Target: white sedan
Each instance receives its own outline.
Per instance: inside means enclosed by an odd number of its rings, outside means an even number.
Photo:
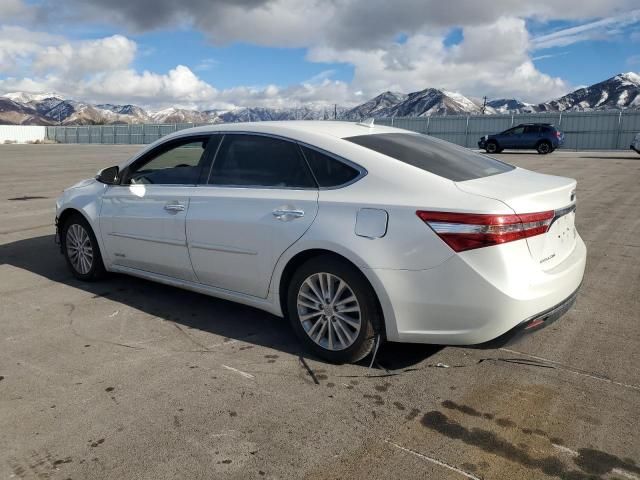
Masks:
[[[403,130],[364,123],[302,121],[214,125],[175,132],[150,145],[122,165],[102,170],[95,179],[85,180],[66,190],[57,202],[56,221],[62,251],[73,274],[81,280],[96,280],[108,271],[127,274],[246,304],[290,319],[296,333],[312,352],[332,362],[354,362],[371,353],[378,340],[459,345],[478,344],[537,329],[555,320],[572,305],[585,272],[586,248],[574,226],[576,180],[527,171],[435,138]]]

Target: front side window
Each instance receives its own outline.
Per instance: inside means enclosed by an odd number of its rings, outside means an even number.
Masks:
[[[132,166],[125,179],[125,183],[132,184],[186,185],[192,185],[197,183],[205,157],[204,153],[209,140],[208,136],[171,141],[158,147]]]
[[[243,134],[226,134],[214,161],[208,183],[215,185],[268,187],[277,188],[316,188],[313,178],[300,152],[298,145],[292,142],[267,136]]]
[[[312,171],[319,186],[325,188],[336,187],[347,184],[352,181],[360,175],[360,171],[340,161],[311,148],[302,145],[303,153]]]
[[[345,138],[347,140],[397,160],[453,181],[464,181],[503,173],[514,169],[515,167],[448,142],[421,134],[405,133],[389,133],[387,134],[371,134]]]
[[[519,135],[523,134],[524,130],[524,127],[516,127],[514,128],[509,130],[505,132],[506,134],[511,135]]]

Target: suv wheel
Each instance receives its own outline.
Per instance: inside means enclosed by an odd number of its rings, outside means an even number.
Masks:
[[[486,152],[490,154],[497,153],[499,149],[498,148],[497,142],[493,141],[488,141],[485,147]]]
[[[548,141],[544,141],[539,143],[536,149],[539,154],[546,154],[551,153],[552,149],[551,145]]]
[[[375,293],[361,273],[351,265],[339,259],[328,255],[313,258],[302,265],[293,276],[288,289],[287,305],[289,318],[298,337],[312,353],[333,363],[350,363],[359,361],[368,355],[374,347],[377,326],[382,324],[375,299]]]
[[[94,281],[104,276],[105,270],[100,251],[96,238],[87,220],[79,214],[74,214],[66,220],[61,230],[60,239],[63,253],[71,273],[78,279],[86,281]]]

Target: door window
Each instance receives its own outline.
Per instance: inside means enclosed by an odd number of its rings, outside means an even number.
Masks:
[[[524,133],[527,134],[538,134],[540,131],[540,126],[534,126],[536,125],[532,126],[526,126],[524,130]]]
[[[305,157],[314,175],[317,182],[320,187],[337,187],[348,183],[354,180],[360,175],[360,171],[336,159],[310,148],[303,146],[302,149]]]
[[[125,178],[125,184],[191,185],[197,184],[205,157],[204,154],[210,137],[192,137],[168,142],[158,147],[138,161],[133,164]]]
[[[313,178],[302,156],[298,144],[280,139],[266,136],[242,134],[226,134],[214,161],[208,183],[215,185],[290,188],[316,188]]]
[[[517,127],[512,129],[507,132],[510,135],[519,135],[523,134],[524,130],[524,127]]]

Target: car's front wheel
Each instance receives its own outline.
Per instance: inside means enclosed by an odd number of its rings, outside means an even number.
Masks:
[[[497,153],[499,149],[498,146],[497,142],[493,141],[488,141],[490,142],[487,142],[485,149],[487,153],[492,154]]]
[[[294,274],[289,285],[287,306],[290,320],[297,335],[308,349],[320,357],[334,363],[350,363],[359,361],[368,355],[373,349],[377,330],[382,323],[375,298],[375,293],[365,278],[355,267],[333,256],[319,256],[311,259],[302,265]]]
[[[67,219],[62,227],[60,238],[63,252],[68,266],[74,276],[80,280],[89,281],[94,281],[104,276],[105,270],[100,251],[96,238],[87,220],[79,214],[73,214]]]

